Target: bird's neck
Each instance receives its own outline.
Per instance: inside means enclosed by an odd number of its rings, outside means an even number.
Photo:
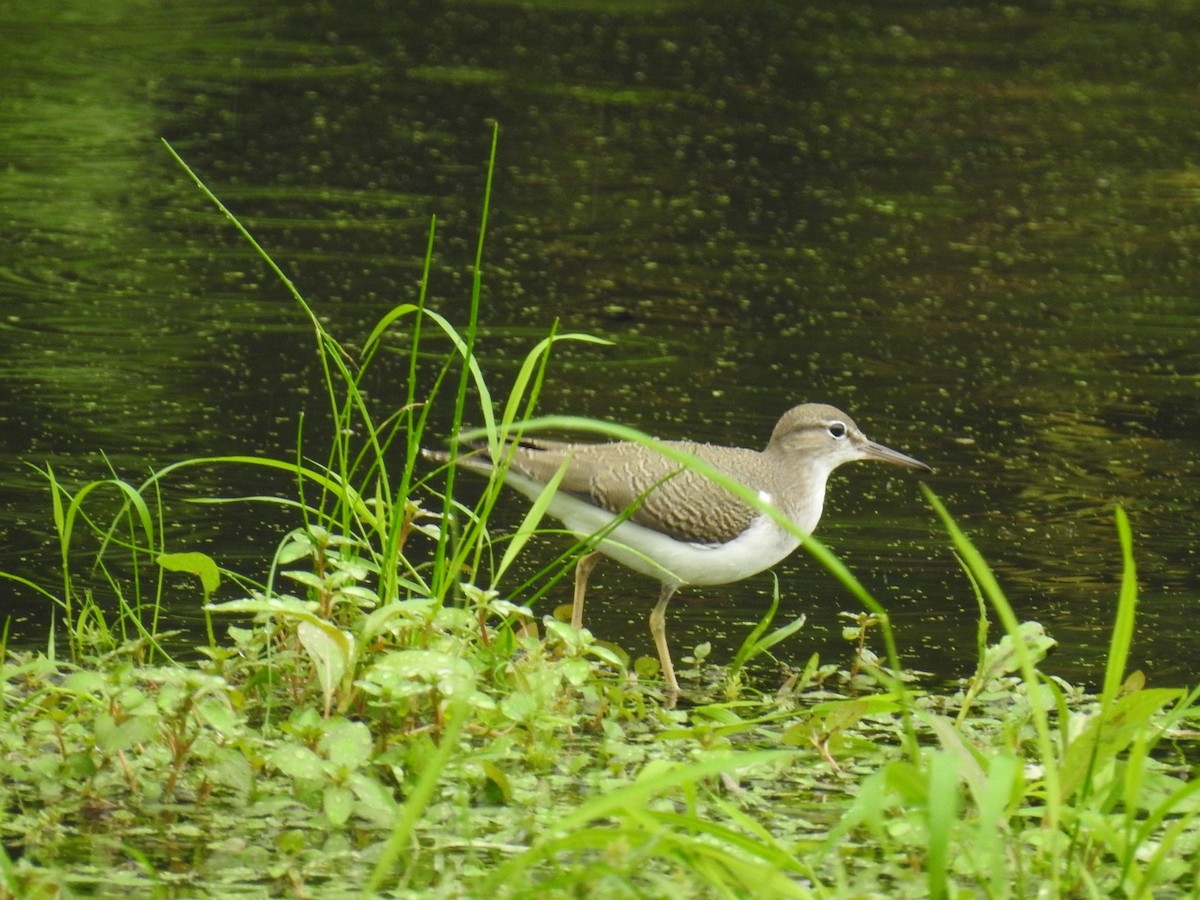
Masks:
[[[823,467],[814,467],[809,460],[806,464],[788,466],[782,470],[792,477],[781,479],[781,484],[773,499],[774,504],[806,535],[815,530],[822,514],[828,478],[831,472]]]

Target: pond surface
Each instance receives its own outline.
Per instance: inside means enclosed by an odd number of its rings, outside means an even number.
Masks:
[[[464,323],[493,121],[501,128],[487,249],[480,353],[493,385],[506,385],[528,348],[555,326],[611,339],[611,348],[564,348],[554,356],[540,410],[606,417],[659,435],[761,446],[781,411],[803,400],[829,401],[849,411],[870,436],[933,464],[929,481],[992,563],[1021,617],[1039,619],[1062,644],[1047,668],[1084,683],[1099,679],[1120,575],[1112,508],[1121,503],[1133,521],[1143,603],[1134,660],[1159,685],[1200,677],[1200,327],[1200,116],[1195,77],[1200,30],[1188,4],[1017,4],[616,2],[136,3],[74,0],[52,8],[0,4],[0,36],[8,71],[1,110],[0,507],[5,538],[0,568],[55,585],[52,521],[41,465],[72,485],[117,473],[132,480],[187,456],[245,452],[291,458],[300,414],[319,424],[324,412],[311,330],[286,291],[167,155],[164,137],[254,233],[339,338],[353,346],[393,304],[415,300],[431,215],[438,220],[430,305]],[[819,533],[892,612],[905,661],[943,676],[966,674],[974,658],[976,602],[910,472],[860,465],[837,472]],[[251,510],[187,506],[181,499],[290,490],[222,471],[187,482],[168,510],[182,549],[202,549],[257,578],[289,521]],[[809,614],[809,626],[778,651],[784,662],[846,658],[838,614],[856,602],[801,552],[777,570],[785,610]],[[772,579],[765,574],[738,585],[679,593],[668,626],[677,649],[712,639],[722,661],[766,607]],[[653,652],[644,623],[656,586],[611,564],[597,571],[588,620],[594,631],[639,653]],[[42,641],[46,606],[4,582],[0,596],[15,641]],[[180,621],[196,621],[198,596],[180,593]],[[379,391],[381,412],[401,402]]]

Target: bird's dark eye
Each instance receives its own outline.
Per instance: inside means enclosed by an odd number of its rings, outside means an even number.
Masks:
[[[834,421],[828,424],[828,433],[834,438],[839,440],[845,438],[847,431],[847,426],[842,422],[838,421]]]

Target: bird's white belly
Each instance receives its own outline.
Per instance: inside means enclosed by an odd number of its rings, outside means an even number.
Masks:
[[[745,578],[771,567],[792,553],[799,546],[800,540],[766,516],[754,518],[748,530],[725,544],[707,544],[682,542],[628,520],[615,525],[596,545],[596,549],[632,569],[667,583],[701,585],[725,584]],[[582,539],[610,527],[615,518],[612,514],[565,494],[559,494],[550,503],[548,511]]]

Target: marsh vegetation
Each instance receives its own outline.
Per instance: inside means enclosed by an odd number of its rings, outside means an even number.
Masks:
[[[731,661],[694,647],[679,674],[690,700],[671,710],[662,703],[653,664],[557,619],[548,605],[573,551],[519,585],[512,566],[544,524],[537,503],[514,530],[493,529],[499,479],[468,505],[457,498],[453,475],[418,463],[431,408],[449,409],[455,427],[478,420],[489,441],[534,426],[538,391],[558,343],[596,339],[554,331],[532,343],[507,393],[498,396],[476,343],[487,214],[485,203],[466,322],[453,323],[416,297],[389,310],[353,351],[331,333],[289,280],[296,311],[310,322],[331,425],[316,435],[302,425],[292,455],[185,458],[137,480],[115,471],[77,485],[41,468],[60,548],[44,582],[7,574],[8,583],[54,607],[54,626],[43,648],[3,652],[0,746],[0,897],[129,896],[772,896],[1164,896],[1197,890],[1196,691],[1154,687],[1127,666],[1138,597],[1130,524],[1115,510],[1113,623],[1102,687],[1091,694],[1039,670],[1054,635],[1017,617],[984,559],[931,489],[924,495],[962,567],[961,590],[978,602],[976,672],[957,684],[930,683],[899,658],[887,611],[819,541],[805,546],[845,588],[845,654],[790,669],[770,660],[780,641],[804,641],[803,620],[777,621],[780,593]],[[207,503],[218,518],[261,503],[284,510],[293,523],[259,573],[233,570],[171,527],[176,503]],[[284,474],[292,490],[237,498],[190,493],[196,472],[224,466]],[[372,365],[385,353],[408,360],[409,380],[384,400],[362,389]],[[162,629],[163,607],[187,597],[205,618],[200,641]],[[426,281],[437,237],[434,222],[425,258]]]

